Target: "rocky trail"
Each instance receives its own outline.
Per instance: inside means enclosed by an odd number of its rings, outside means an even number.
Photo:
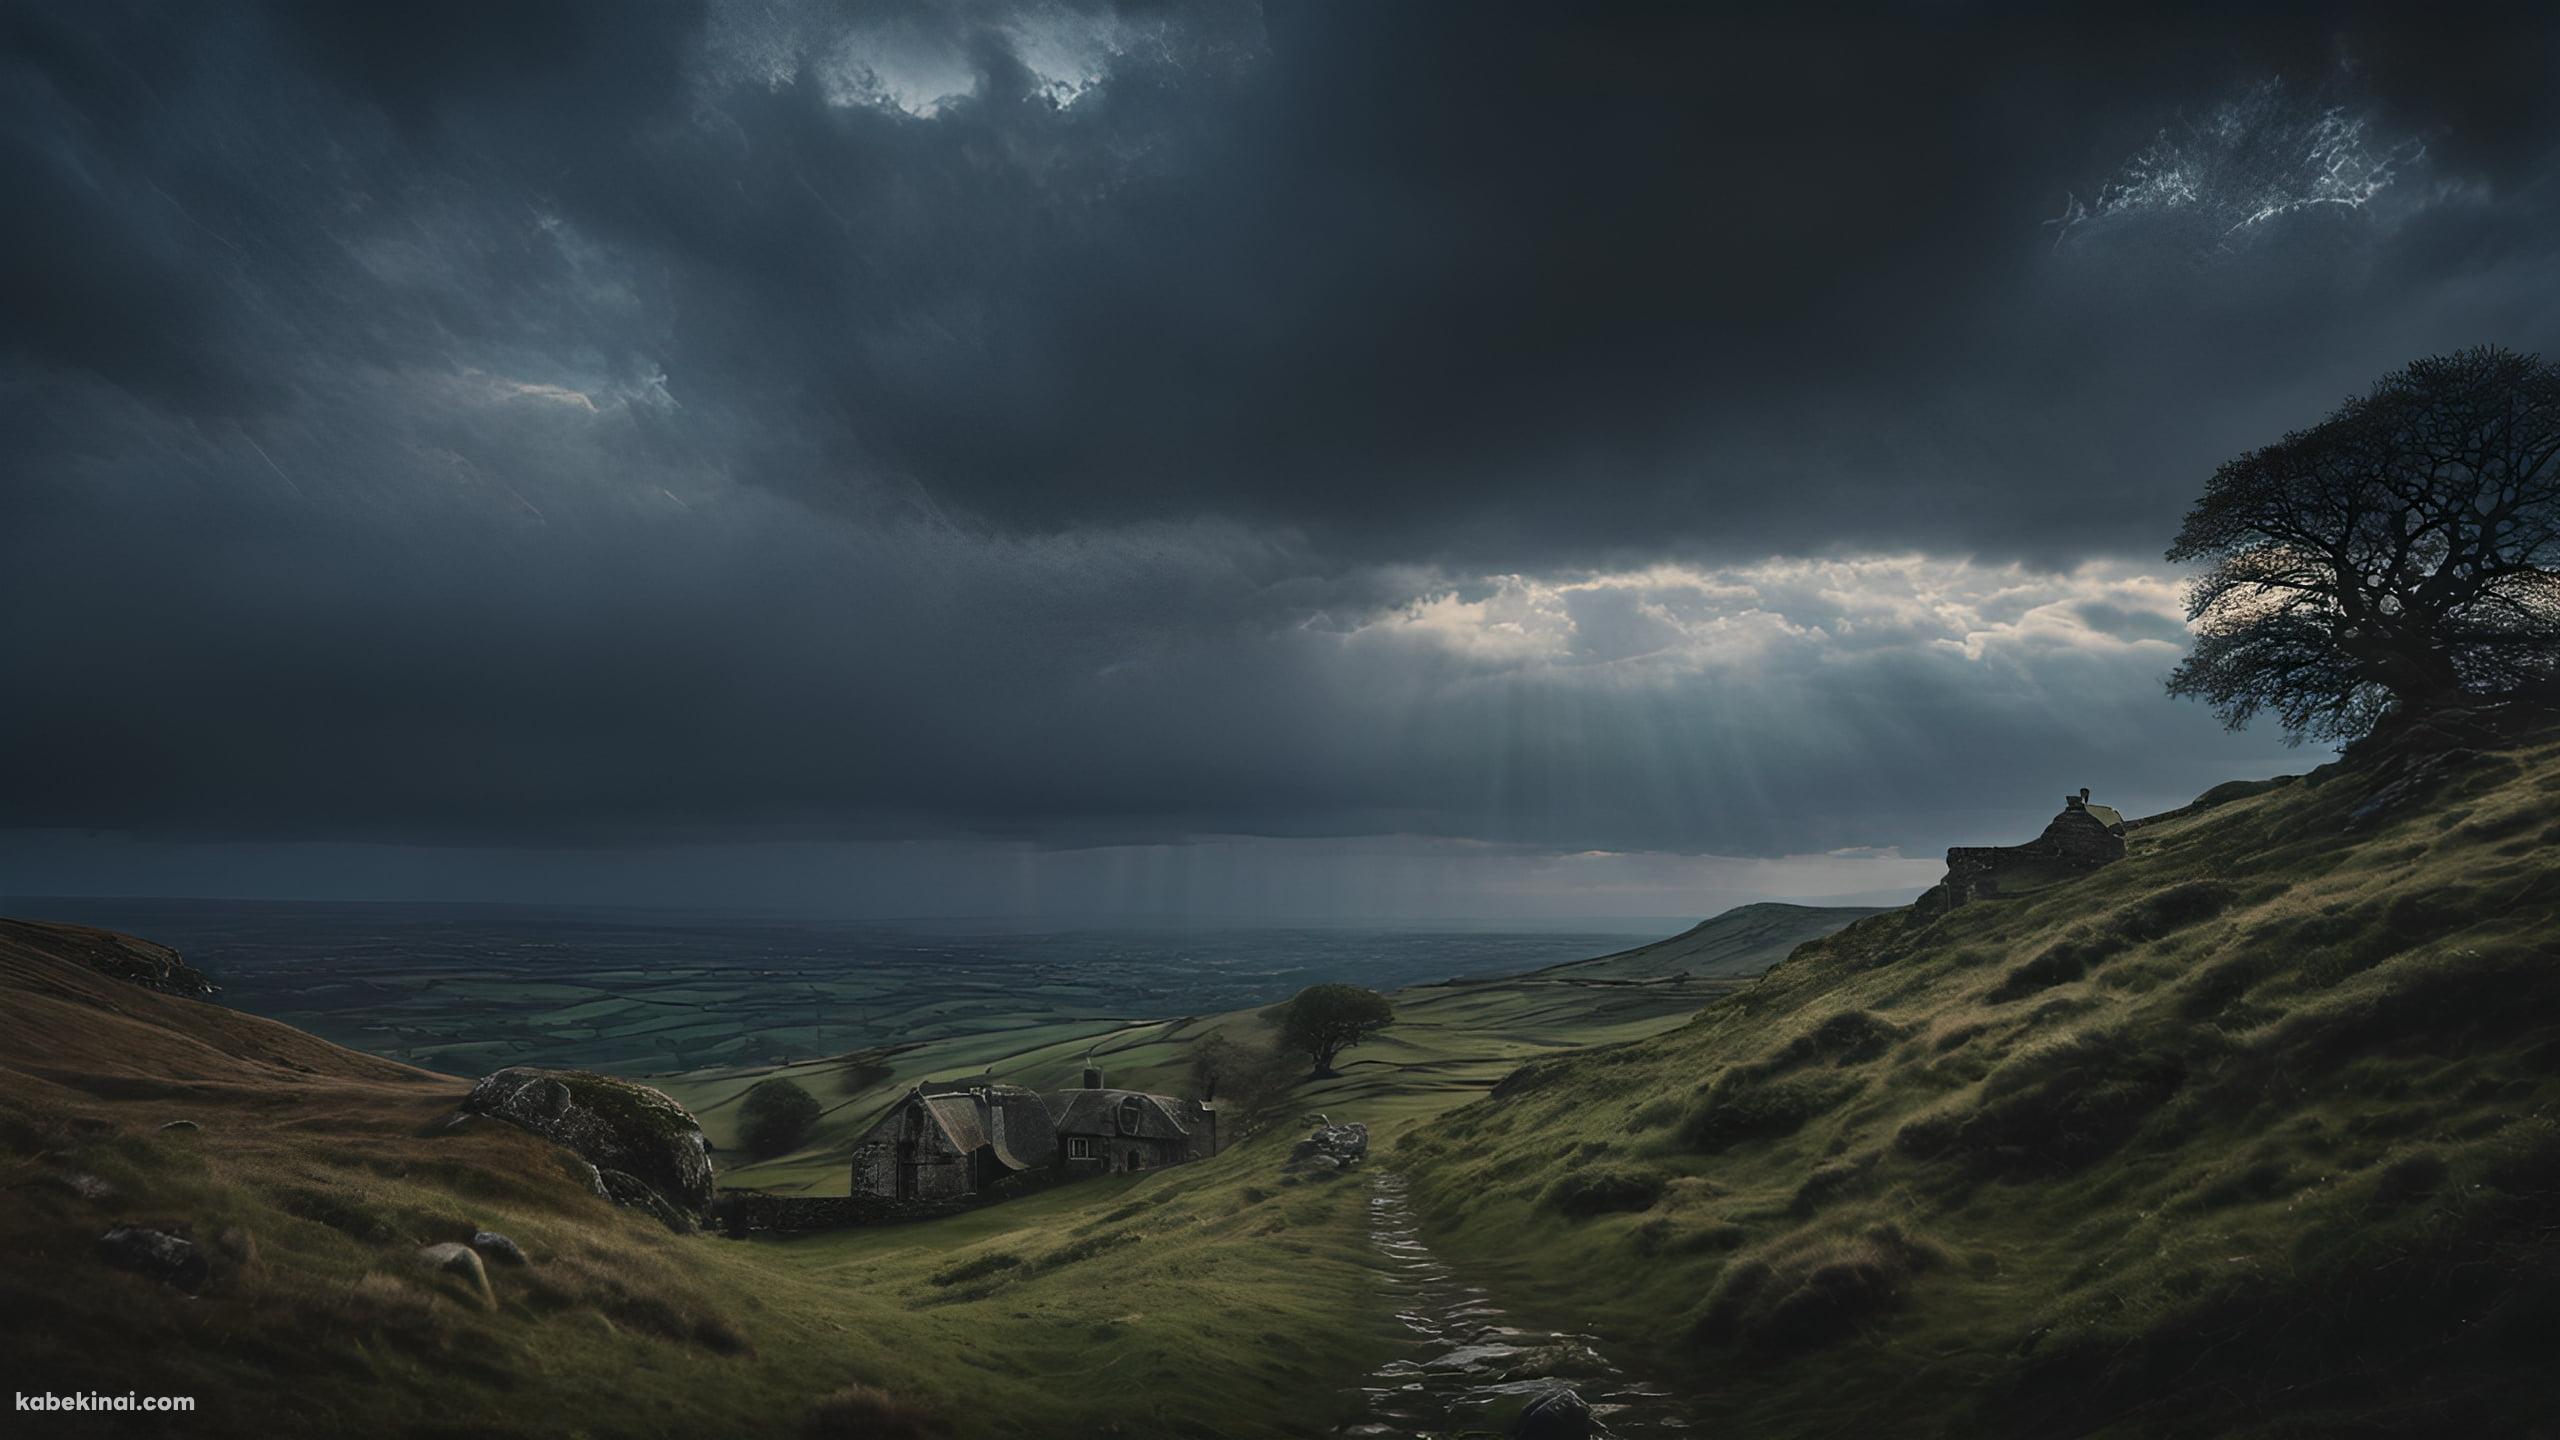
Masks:
[[[1625,1375],[1600,1355],[1591,1337],[1514,1326],[1484,1289],[1467,1284],[1423,1244],[1402,1175],[1381,1171],[1372,1176],[1368,1212],[1371,1241],[1387,1260],[1399,1320],[1412,1337],[1407,1352],[1381,1366],[1361,1383],[1369,1414],[1339,1433],[1368,1440],[1414,1440],[1502,1433],[1489,1413],[1498,1404],[1569,1390],[1583,1403],[1550,1399],[1511,1433],[1527,1440],[1569,1440],[1591,1436],[1636,1440],[1686,1436],[1692,1432],[1666,1388]]]

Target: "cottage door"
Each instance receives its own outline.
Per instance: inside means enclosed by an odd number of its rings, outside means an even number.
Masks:
[[[920,1165],[916,1157],[916,1144],[912,1140],[900,1143],[897,1158],[896,1197],[901,1200],[911,1200],[917,1197],[919,1186]]]

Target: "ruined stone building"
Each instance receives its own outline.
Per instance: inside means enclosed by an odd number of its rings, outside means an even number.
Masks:
[[[1981,898],[2025,893],[2080,875],[2124,857],[2127,823],[2116,809],[2092,803],[2085,787],[2075,795],[2066,796],[2064,808],[2036,839],[2020,845],[2000,847],[1953,847],[1947,853],[1948,872],[1938,898],[1947,909]]]
[[[1082,1088],[1044,1094],[987,1079],[919,1084],[890,1106],[856,1144],[851,1169],[852,1194],[902,1200],[962,1199],[986,1195],[1015,1175],[1061,1179],[1162,1167],[1212,1155],[1218,1149],[1217,1112],[1206,1102],[1106,1087],[1101,1069],[1087,1067]]]

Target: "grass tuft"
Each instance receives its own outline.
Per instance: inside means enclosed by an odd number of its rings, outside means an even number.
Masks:
[[[834,1392],[812,1407],[800,1431],[805,1440],[926,1440],[947,1433],[948,1427],[937,1412],[919,1402],[870,1385],[856,1385]]]
[[[1594,1165],[1568,1172],[1547,1187],[1540,1204],[1569,1217],[1582,1218],[1609,1213],[1642,1211],[1652,1208],[1662,1194],[1667,1179],[1661,1172],[1608,1165]]]

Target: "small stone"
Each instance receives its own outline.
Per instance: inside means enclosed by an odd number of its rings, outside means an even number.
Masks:
[[[478,1295],[484,1305],[494,1308],[495,1298],[479,1253],[468,1246],[450,1241],[424,1247],[418,1252],[420,1259],[433,1269],[462,1278]]]
[[[122,1193],[120,1188],[101,1178],[85,1172],[74,1172],[58,1177],[62,1185],[84,1200],[102,1204],[111,1203],[121,1199]]]
[[[1588,1404],[1574,1391],[1567,1387],[1546,1391],[1522,1411],[1510,1431],[1511,1440],[1592,1440],[1597,1433],[1596,1421]]]
[[[109,1264],[143,1274],[190,1294],[200,1291],[210,1274],[210,1264],[191,1242],[165,1232],[139,1227],[118,1227],[103,1234],[98,1244],[99,1255]]]
[[[488,1258],[511,1266],[525,1266],[530,1262],[518,1243],[503,1233],[480,1229],[474,1233],[470,1242],[471,1247]]]
[[[198,1131],[202,1128],[198,1122],[186,1119],[178,1119],[163,1123],[159,1128],[165,1132],[173,1132],[177,1131],[192,1132]]]

